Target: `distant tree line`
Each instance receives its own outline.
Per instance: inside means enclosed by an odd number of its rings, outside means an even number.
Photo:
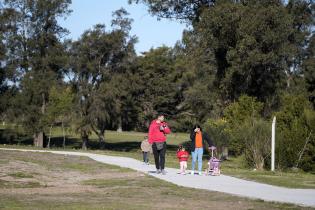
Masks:
[[[315,3],[310,0],[291,0],[287,1],[275,0],[167,0],[129,0],[129,3],[145,4],[151,14],[159,18],[169,18],[186,23],[189,27],[183,33],[182,39],[173,48],[162,46],[137,55],[134,47],[138,38],[130,33],[132,22],[126,10],[122,9],[113,12],[113,18],[110,26],[99,24],[85,31],[77,41],[63,39],[69,32],[58,24],[58,19],[67,17],[71,12],[69,8],[72,0],[0,0],[0,114],[1,120],[22,127],[26,136],[32,136],[34,143],[40,144],[44,135],[49,135],[52,127],[57,124],[73,130],[81,136],[83,148],[87,149],[90,135],[94,132],[98,137],[101,148],[105,145],[105,129],[147,131],[149,123],[159,111],[165,113],[174,131],[187,131],[196,123],[203,124],[219,146],[229,148],[231,154],[243,155],[248,165],[261,169],[268,166],[270,157],[270,124],[272,116],[277,116],[277,168],[285,168],[295,167],[315,172],[315,42],[314,27]]]

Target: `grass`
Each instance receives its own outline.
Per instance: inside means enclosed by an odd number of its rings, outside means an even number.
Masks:
[[[230,158],[229,161],[222,161],[222,173],[228,175],[240,178],[283,187],[294,188],[310,188],[315,189],[315,175],[298,171],[299,172],[287,171],[279,171],[275,172],[265,171],[254,171],[245,167],[242,163],[244,161],[240,158]],[[124,132],[120,133],[113,131],[105,131],[106,149],[100,150],[99,147],[97,138],[93,133],[90,137],[90,148],[89,152],[108,155],[129,157],[140,160],[142,159],[142,154],[140,150],[140,144],[146,133],[136,132]],[[167,144],[166,165],[167,167],[178,168],[178,161],[176,157],[177,144],[186,144],[190,134],[184,133],[173,133],[168,136]],[[52,145],[51,150],[58,150],[62,149],[62,129],[57,127],[53,129],[51,144]],[[78,135],[72,134],[67,136],[67,143],[66,150],[85,152],[85,151],[80,150],[81,142]],[[75,164],[70,162],[65,162],[63,167],[69,169],[73,169],[81,171],[85,171],[88,169],[83,167],[85,166]],[[0,147],[15,148],[38,149],[28,145],[19,144],[21,145],[12,145],[0,146]],[[205,154],[203,164],[204,169],[207,165],[207,154]],[[150,157],[150,162],[153,163],[153,154]],[[38,163],[41,160],[33,160],[34,163]],[[191,160],[188,163],[188,169],[190,168]],[[54,165],[49,165],[48,163],[47,167],[54,167]]]
[[[306,173],[302,171],[276,171],[274,172],[265,170],[261,171],[250,169],[243,166],[242,161],[242,157],[237,158],[230,158],[229,160],[222,163],[222,169],[224,174],[247,180],[257,181],[257,182],[269,184],[279,186],[290,188],[298,188],[311,189],[315,189],[315,174]]]
[[[33,178],[33,175],[22,172],[18,172],[14,173],[9,173],[8,175],[12,177],[19,178]]]
[[[35,188],[43,186],[38,182],[34,181],[22,182],[13,181],[9,181],[1,180],[0,178],[0,189],[11,188],[9,189],[16,188]]]
[[[97,162],[84,157],[69,156],[57,155],[45,153],[29,153],[14,151],[0,151],[0,159],[8,160],[4,166],[0,166],[0,171],[3,172],[7,168],[12,167],[14,163],[24,159],[25,163],[32,163],[34,159],[39,159],[44,160],[36,165],[29,164],[25,172],[31,174],[35,169],[37,174],[32,177],[33,181],[40,183],[42,178],[45,177],[53,182],[55,186],[46,186],[39,185],[35,188],[22,189],[15,185],[11,185],[9,191],[0,191],[0,209],[73,209],[77,210],[90,209],[146,209],[232,209],[236,210],[243,209],[312,209],[288,204],[285,204],[248,199],[217,192],[213,192],[182,187],[130,170],[122,170],[122,168],[103,164],[100,166]],[[64,162],[77,162],[82,165],[85,170],[78,170],[75,168],[64,168]],[[68,174],[75,174],[70,183],[67,181],[69,177]],[[55,168],[47,168],[46,165],[55,165]],[[94,170],[98,168],[97,173],[88,171]],[[73,192],[73,188],[78,189]],[[18,180],[12,182],[18,182]]]

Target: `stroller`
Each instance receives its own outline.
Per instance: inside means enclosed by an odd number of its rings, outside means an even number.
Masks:
[[[209,160],[208,164],[208,168],[206,169],[206,173],[205,173],[206,175],[219,176],[220,174],[220,160],[215,157],[214,158],[213,152],[214,154],[214,150],[216,150],[216,147],[212,146],[211,148],[210,146],[211,152],[211,158]]]

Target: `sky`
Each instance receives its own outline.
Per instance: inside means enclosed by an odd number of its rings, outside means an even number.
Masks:
[[[155,48],[164,45],[171,47],[173,47],[177,40],[181,40],[183,30],[188,27],[185,24],[170,20],[164,19],[158,21],[156,17],[152,17],[148,12],[146,6],[142,4],[135,4],[129,5],[127,0],[72,0],[72,4],[70,8],[73,12],[65,19],[59,19],[60,25],[68,29],[70,33],[66,38],[77,40],[84,31],[90,29],[95,25],[100,23],[106,25],[108,31],[110,28],[110,23],[112,19],[112,12],[121,8],[122,7],[126,9],[130,14],[130,16],[134,21],[132,25],[131,35],[136,35],[138,38],[138,42],[135,46],[137,54],[150,50],[151,47]]]

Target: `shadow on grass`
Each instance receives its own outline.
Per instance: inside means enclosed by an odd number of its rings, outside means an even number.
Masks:
[[[115,142],[114,140],[110,140],[101,145],[97,139],[91,139],[88,143],[88,150],[105,150],[121,152],[135,152],[140,150],[140,146],[141,142],[137,141],[123,141]],[[0,129],[0,144],[16,145],[27,146],[33,146],[33,138],[24,134],[19,133],[12,129]],[[82,149],[82,143],[81,139],[72,137],[66,137],[66,148],[71,149]],[[63,149],[63,139],[62,135],[57,137],[52,137],[50,141],[50,148],[57,149]],[[176,153],[177,149],[178,149],[178,145],[168,144],[167,147],[167,151]],[[190,141],[187,141],[182,144],[190,154]],[[46,147],[48,142],[47,135],[44,141],[44,147]],[[206,150],[204,154],[207,154]]]

